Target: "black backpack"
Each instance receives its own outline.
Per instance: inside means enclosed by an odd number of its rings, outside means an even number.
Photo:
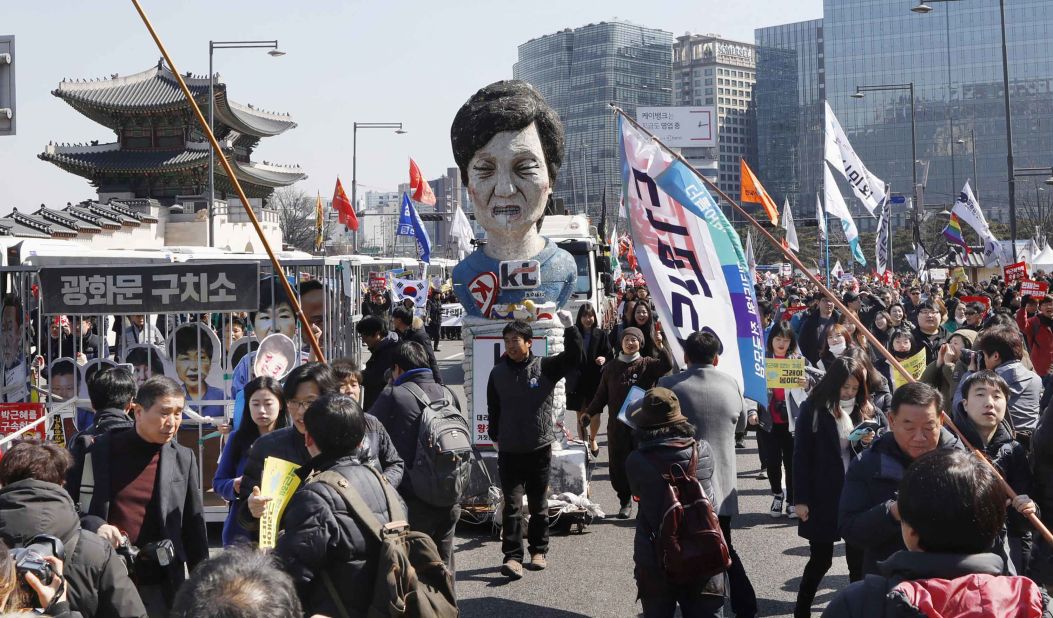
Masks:
[[[420,386],[412,382],[406,382],[401,385],[411,392],[422,406],[416,453],[412,465],[406,472],[416,497],[428,504],[435,506],[452,506],[459,503],[470,483],[473,448],[468,422],[455,406],[454,394],[444,387],[448,398],[432,402]]]

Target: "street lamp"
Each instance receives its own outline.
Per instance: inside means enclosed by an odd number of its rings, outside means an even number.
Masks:
[[[362,129],[385,129],[394,130],[394,133],[400,135],[407,133],[403,128],[403,123],[399,122],[384,123],[372,122],[355,122],[353,125],[353,161],[351,206],[353,210],[357,208],[357,130]],[[353,249],[356,254],[358,249],[359,232],[355,230],[353,238]]]
[[[911,117],[911,131],[912,193],[914,200],[912,217],[914,224],[914,233],[915,242],[923,247],[921,240],[919,214],[920,202],[918,195],[916,134],[916,114],[914,82],[899,84],[865,85],[856,87],[856,92],[850,96],[857,99],[863,99],[866,92],[909,90]]]
[[[268,55],[272,57],[279,57],[284,56],[285,52],[279,49],[277,40],[265,41],[213,41],[209,40],[209,82],[208,105],[208,118],[209,128],[214,134],[214,95],[215,77],[213,69],[213,58],[215,49],[268,49]],[[208,222],[207,239],[209,248],[214,246],[214,238],[215,164],[215,154],[214,149],[208,148],[208,193],[209,199],[207,207]]]
[[[974,129],[970,129],[970,140],[969,140],[972,157],[973,178],[972,179],[973,183],[972,187],[975,195],[979,200],[979,195],[977,169],[976,147],[975,138],[975,133]],[[966,143],[964,139],[959,138],[956,143],[963,146]]]
[[[999,0],[1000,16],[1001,44],[1002,65],[1007,148],[1008,194],[1010,226],[1010,231],[1013,250],[1013,259],[1015,263],[1018,257],[1016,243],[1017,234],[1015,181],[1011,105],[1006,34],[1005,0]],[[925,14],[934,10],[923,1],[919,0],[919,4],[911,9],[915,13]],[[932,2],[956,2],[961,0],[928,0]]]

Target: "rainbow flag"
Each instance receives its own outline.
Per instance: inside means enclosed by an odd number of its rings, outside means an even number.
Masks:
[[[969,248],[963,237],[962,230],[959,219],[956,214],[951,213],[949,222],[942,232],[943,235],[950,243],[958,245],[965,249],[966,255],[970,252]]]

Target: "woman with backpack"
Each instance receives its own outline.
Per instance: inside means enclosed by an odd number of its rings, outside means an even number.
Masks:
[[[840,357],[833,362],[825,375],[802,406],[796,423],[793,462],[793,480],[795,508],[799,520],[798,535],[809,541],[810,554],[799,586],[794,613],[795,618],[808,618],[811,614],[811,607],[820,583],[832,564],[834,545],[840,538],[837,532],[839,502],[846,471],[853,456],[852,431],[870,412],[873,406],[869,399],[868,378],[864,363],[850,357]],[[846,546],[846,560],[852,565],[853,557]]]
[[[287,412],[281,384],[273,378],[258,377],[247,384],[244,393],[244,409],[240,411],[241,421],[225,445],[213,482],[213,490],[230,504],[222,532],[223,547],[228,547],[239,541],[252,541],[252,535],[236,521],[236,503],[240,488],[241,480],[251,446],[261,436],[288,425]]]
[[[634,573],[644,618],[671,618],[679,605],[682,617],[689,618],[721,615],[725,593],[725,579],[721,565],[727,551],[721,536],[710,537],[714,545],[708,546],[716,574],[699,577],[705,566],[690,564],[687,573],[665,571],[663,564],[672,564],[661,544],[663,519],[670,504],[671,487],[667,476],[683,472],[685,476],[696,478],[707,498],[715,496],[712,484],[713,460],[709,445],[703,440],[696,440],[694,426],[681,413],[677,396],[669,389],[657,387],[647,392],[641,407],[630,417],[636,426],[634,433],[637,446],[626,461],[626,471],[632,492],[640,501],[634,540]],[[721,532],[715,515],[720,506],[707,501],[696,508],[707,508],[710,516],[701,520],[711,522],[713,531]],[[686,516],[682,521],[699,521]],[[685,510],[693,507],[683,503]]]

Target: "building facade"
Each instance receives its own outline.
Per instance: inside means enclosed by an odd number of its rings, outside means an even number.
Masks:
[[[999,2],[969,2],[934,3],[928,15],[910,11],[912,3],[881,0],[824,0],[826,95],[859,155],[873,173],[892,186],[892,192],[911,194],[911,101],[907,90],[867,92],[863,99],[851,97],[858,87],[914,83],[918,181],[923,187],[926,213],[935,213],[949,206],[968,178],[978,191],[979,201],[988,219],[1008,221],[1008,181]],[[1045,0],[1018,0],[1006,5],[1006,22],[1015,158],[1015,168],[1053,166],[1053,3]],[[1016,182],[1018,220],[1035,211],[1045,176]],[[1032,230],[1021,227],[1018,236],[1029,237]]]
[[[616,203],[615,195],[621,183],[620,157],[615,117],[607,104],[614,102],[634,118],[637,106],[669,106],[673,101],[671,70],[673,36],[669,32],[618,21],[608,21],[562,31],[534,39],[520,45],[513,75],[534,85],[559,114],[566,131],[566,144],[563,164],[553,197],[562,198],[569,212],[587,214],[592,225],[598,225],[604,191],[608,192],[608,204]],[[614,209],[609,207],[607,217],[614,217]]]
[[[754,99],[758,173],[763,175],[765,187],[779,205],[788,200],[794,211],[795,220],[814,219],[816,195],[821,190],[823,147],[823,100],[825,96],[825,70],[823,20],[818,19],[762,28],[755,30],[757,82]]]
[[[740,158],[752,163],[755,154],[753,100],[753,91],[756,80],[756,53],[752,44],[729,40],[717,35],[694,35],[689,33],[677,38],[673,53],[673,104],[680,106],[716,106],[718,144],[717,148],[683,148],[682,153],[696,168],[713,170],[706,175],[714,175],[718,186],[733,199],[738,200],[740,189]]]

